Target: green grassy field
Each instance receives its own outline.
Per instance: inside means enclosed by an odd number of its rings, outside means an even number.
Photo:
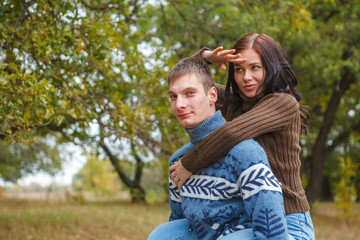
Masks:
[[[125,202],[88,203],[84,204],[70,203],[60,203],[41,201],[30,201],[20,200],[0,199],[0,240],[62,240],[67,239],[71,240],[75,239],[130,240],[144,240],[156,225],[167,221],[169,214],[169,206],[166,204],[147,205],[143,204],[133,204]],[[339,210],[335,209],[333,203],[318,203],[313,207],[312,216],[316,233],[316,239],[321,240],[352,240],[359,239],[360,233],[360,205],[356,206],[353,216],[347,221],[342,218]]]

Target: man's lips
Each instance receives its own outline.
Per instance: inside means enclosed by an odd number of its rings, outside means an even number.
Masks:
[[[186,118],[191,115],[189,114],[191,113],[182,113],[177,115],[179,119],[180,118]]]

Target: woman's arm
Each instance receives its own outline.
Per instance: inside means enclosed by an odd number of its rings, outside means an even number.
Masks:
[[[235,54],[235,49],[225,50],[224,51],[222,45],[214,50],[212,50],[208,48],[203,48],[197,53],[192,56],[193,57],[200,57],[206,60],[208,63],[220,68],[224,71],[226,70],[226,64],[227,62],[238,63],[242,63],[246,61],[248,59],[244,58],[241,58],[241,53]]]
[[[238,63],[242,63],[246,61],[246,58],[241,58],[241,54],[240,53],[234,54],[235,53],[235,49],[225,50],[224,51],[222,45],[214,50],[213,51],[209,49],[204,49],[201,54],[204,59],[214,65],[218,67],[224,71],[226,70],[226,64],[227,62]]]
[[[227,154],[231,148],[232,148],[241,141],[259,136],[263,134],[280,130],[288,125],[291,119],[293,119],[299,112],[299,105],[295,98],[289,94],[283,93],[278,93],[274,94],[269,94],[262,99],[249,111],[220,127],[196,145],[194,149],[183,156],[181,163],[188,171],[193,172],[210,165],[221,157]]]

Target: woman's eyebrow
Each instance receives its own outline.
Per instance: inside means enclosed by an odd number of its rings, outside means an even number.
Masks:
[[[261,62],[259,61],[253,61],[255,62],[250,62],[249,65],[261,64]]]

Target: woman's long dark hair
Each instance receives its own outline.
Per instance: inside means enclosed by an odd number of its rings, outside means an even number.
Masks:
[[[265,95],[273,93],[288,93],[294,96],[299,103],[303,96],[294,89],[297,84],[297,79],[295,74],[289,63],[286,60],[282,51],[272,38],[265,34],[249,33],[238,40],[233,47],[236,51],[234,54],[246,49],[254,49],[260,56],[265,72],[265,78],[263,83],[264,87],[263,94]],[[230,102],[239,101],[242,103],[239,92],[240,90],[235,80],[234,73],[234,64],[230,62],[229,66],[228,79],[225,92],[225,96]],[[301,107],[301,114],[303,129],[306,133],[306,126],[310,116],[308,112],[306,111],[305,106],[300,105]],[[230,93],[232,88],[232,94]]]

